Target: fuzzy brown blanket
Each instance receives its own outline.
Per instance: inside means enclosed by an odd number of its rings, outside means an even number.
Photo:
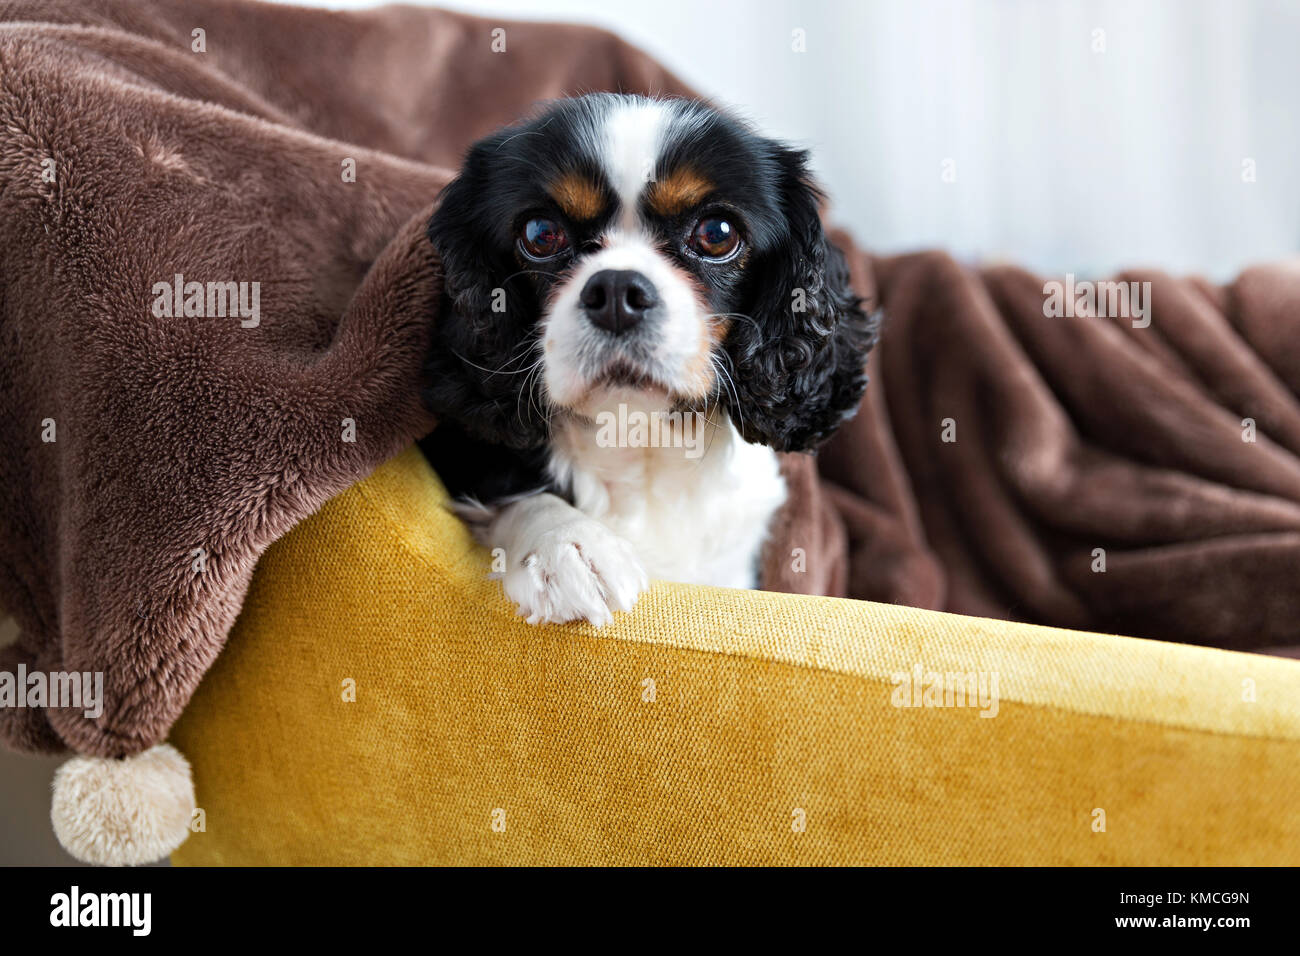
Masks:
[[[107,706],[97,720],[68,709],[0,708],[0,738],[16,749],[128,755],[162,740],[228,635],[259,556],[275,538],[435,424],[419,406],[420,365],[436,315],[437,265],[423,232],[433,202],[468,143],[550,97],[595,89],[690,95],[676,79],[613,36],[583,27],[497,22],[400,6],[341,14],[232,0],[0,0],[0,540],[0,604],[19,621],[19,642],[0,651],[0,671],[103,671]],[[840,235],[861,292],[888,314],[863,412],[820,455],[786,461],[793,494],[767,553],[767,586],[1243,648],[1293,643],[1300,618],[1300,350],[1300,270],[1262,267],[1226,287],[1148,274],[1152,321],[1044,315],[1043,279],[1012,269],[969,270],[938,253],[874,259]]]

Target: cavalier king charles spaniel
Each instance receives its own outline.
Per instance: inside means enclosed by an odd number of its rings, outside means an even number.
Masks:
[[[824,236],[806,154],[762,137],[741,122],[699,102],[597,93],[556,102],[539,115],[474,144],[457,178],[446,187],[427,232],[443,263],[443,290],[427,372],[426,402],[440,424],[420,445],[480,540],[493,550],[494,574],[530,624],[586,620],[599,626],[632,606],[651,578],[739,588],[755,587],[768,526],[787,495],[776,452],[811,450],[857,409],[866,384],[865,361],[878,327],[851,290],[843,258]]]

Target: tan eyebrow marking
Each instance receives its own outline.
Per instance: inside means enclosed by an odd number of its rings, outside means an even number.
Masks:
[[[550,185],[548,190],[564,212],[573,219],[579,221],[588,221],[596,218],[605,209],[605,197],[601,188],[595,183],[577,173],[568,173],[561,177]]]
[[[690,167],[680,167],[666,177],[651,184],[647,192],[647,200],[651,208],[661,215],[669,216],[678,214],[700,204],[714,188],[713,183]]]

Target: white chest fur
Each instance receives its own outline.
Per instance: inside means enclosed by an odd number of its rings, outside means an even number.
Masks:
[[[573,423],[561,426],[553,437],[552,469],[555,479],[571,488],[576,508],[603,523],[631,544],[650,577],[681,582],[743,588],[756,587],[760,552],[774,514],[786,498],[786,490],[775,453],[768,447],[746,443],[726,416],[719,422],[701,422],[686,442],[668,428],[656,434],[658,443],[609,442],[610,433],[593,423]]]

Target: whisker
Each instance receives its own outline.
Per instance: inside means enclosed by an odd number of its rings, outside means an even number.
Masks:
[[[452,348],[451,353],[466,364],[474,368],[484,372],[490,377],[500,374],[511,375],[523,374],[521,371],[505,371],[508,365],[498,369],[490,369],[473,362]]]
[[[744,320],[750,323],[757,331],[762,332],[761,327],[757,321],[748,315],[737,313],[713,313],[705,316],[705,318],[736,318]]]
[[[744,425],[743,406],[739,399],[738,390],[733,375],[722,362],[724,357],[728,363],[731,358],[724,353],[711,353],[710,358],[720,375],[724,388],[729,388],[731,395],[730,405],[739,419],[739,424],[743,432]]]
[[[524,395],[528,396],[530,409],[536,407],[533,392],[535,374],[541,369],[546,356],[542,353],[533,364],[523,371],[525,377],[518,393],[516,401],[517,416],[521,426],[525,424],[524,419],[525,406],[523,405]]]
[[[503,285],[517,277],[526,274],[539,276],[550,281],[554,281],[559,277],[557,274],[540,270],[524,268],[506,277],[502,282]]]
[[[530,351],[536,347],[540,340],[537,331],[533,329],[525,338],[520,348],[504,362],[500,368],[494,370],[480,366],[452,348],[452,354],[468,365],[487,373],[491,377],[499,374],[512,375],[523,374],[524,370],[506,371],[515,363],[527,359]]]
[[[506,362],[503,368],[509,368],[514,362],[519,361],[526,360],[529,353],[537,346],[538,334],[536,330],[532,330],[525,338],[520,349]]]
[[[536,412],[540,419],[546,420],[547,416],[546,409],[538,403],[537,388],[544,369],[545,356],[543,355],[530,367],[529,374],[524,381],[524,389],[529,401],[529,407]]]
[[[524,135],[542,135],[542,131],[546,129],[555,117],[550,117],[545,120],[537,129],[533,130],[525,129],[510,136],[497,145],[497,152],[514,139]]]

